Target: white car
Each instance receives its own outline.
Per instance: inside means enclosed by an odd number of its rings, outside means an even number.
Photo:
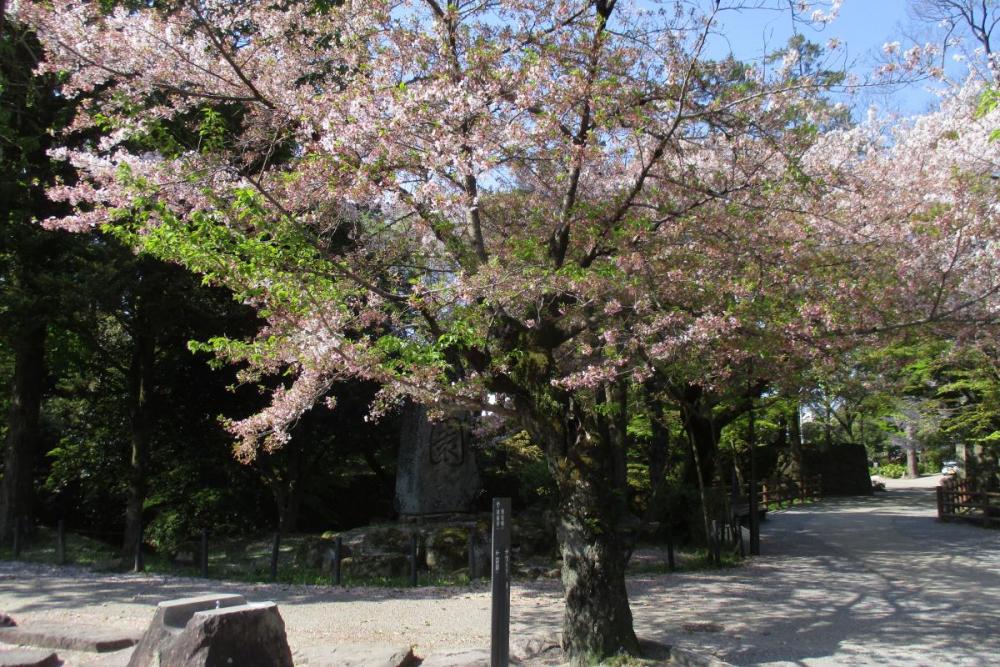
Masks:
[[[954,461],[944,461],[941,471],[941,474],[946,475],[954,475],[958,474],[959,470],[959,466],[958,462]]]

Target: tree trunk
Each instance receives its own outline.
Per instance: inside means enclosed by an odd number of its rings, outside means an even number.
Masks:
[[[548,463],[559,488],[561,514],[557,534],[563,561],[562,575],[565,597],[563,628],[563,647],[573,665],[585,665],[599,659],[622,653],[636,654],[638,650],[625,583],[626,554],[631,538],[622,531],[627,522],[624,466],[624,411],[609,419],[583,423],[574,414],[572,401],[568,401],[562,421],[521,416],[533,438],[544,445]],[[607,391],[603,401],[621,411],[622,389],[616,387]]]
[[[919,472],[917,454],[916,449],[912,447],[906,447],[907,477],[913,479],[920,477],[919,476]]]
[[[803,449],[801,425],[801,407],[796,400],[790,412],[789,429],[790,455],[792,466],[792,476],[801,487],[804,482],[804,476]]]
[[[148,482],[147,478],[150,454],[150,440],[152,428],[150,409],[150,401],[154,374],[155,338],[149,326],[145,302],[137,297],[132,333],[133,343],[128,379],[131,453],[122,555],[126,562],[133,558],[142,536],[143,525],[142,520],[143,508],[146,497]]]
[[[31,322],[19,330],[13,343],[14,353],[14,372],[7,423],[8,429],[6,438],[3,477],[0,487],[0,540],[7,542],[11,539],[18,519],[26,529],[33,517],[33,471],[37,445],[40,410],[45,381],[45,356],[46,322]]]
[[[681,408],[682,423],[693,447],[691,464],[684,480],[692,486],[701,485],[707,487],[712,486],[715,477],[718,443],[721,432],[722,426],[700,412],[697,405],[682,403]]]

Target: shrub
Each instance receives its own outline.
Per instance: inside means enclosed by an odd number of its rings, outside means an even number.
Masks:
[[[896,479],[899,479],[905,476],[906,472],[906,466],[898,463],[890,463],[881,465],[877,468],[870,469],[871,474],[877,474],[884,477]]]

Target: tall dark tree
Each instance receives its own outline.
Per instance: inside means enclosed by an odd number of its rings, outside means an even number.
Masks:
[[[0,482],[0,538],[9,539],[16,525],[29,526],[33,519],[33,486],[34,464],[39,455],[37,448],[40,410],[46,383],[45,348],[48,326],[59,309],[60,283],[71,268],[66,256],[83,241],[42,229],[32,221],[58,212],[44,194],[44,187],[54,170],[47,153],[53,129],[63,125],[69,109],[65,99],[56,95],[54,76],[34,74],[41,49],[30,30],[5,20],[0,23],[0,313],[4,317],[0,332],[0,343],[11,350],[13,365],[3,457],[3,476]]]

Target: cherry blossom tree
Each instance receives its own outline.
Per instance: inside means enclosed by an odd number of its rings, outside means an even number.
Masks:
[[[480,409],[523,428],[542,447],[559,491],[565,593],[564,646],[574,661],[638,650],[624,583],[627,525],[625,482],[629,386],[654,379],[713,392],[749,378],[775,379],[866,338],[914,324],[993,323],[997,317],[996,191],[987,177],[994,149],[982,137],[996,114],[970,120],[970,95],[954,97],[947,109],[892,134],[876,122],[825,133],[837,113],[818,93],[842,77],[818,67],[803,71],[789,53],[773,66],[706,57],[723,3],[622,3],[615,0],[374,0],[362,3],[181,2],[106,11],[91,2],[14,3],[13,11],[36,27],[49,52],[48,68],[67,72],[62,94],[82,98],[73,130],[89,128],[101,135],[87,149],[56,151],[80,171],[80,181],[55,185],[49,194],[76,207],[73,214],[48,224],[79,230],[100,226],[226,285],[268,320],[254,341],[213,340],[210,345],[223,358],[245,365],[245,378],[281,371],[293,376],[262,413],[230,423],[242,460],[283,445],[291,425],[339,380],[356,376],[382,384],[373,416],[410,397],[439,412]],[[825,12],[794,4],[803,17],[826,21]]]

